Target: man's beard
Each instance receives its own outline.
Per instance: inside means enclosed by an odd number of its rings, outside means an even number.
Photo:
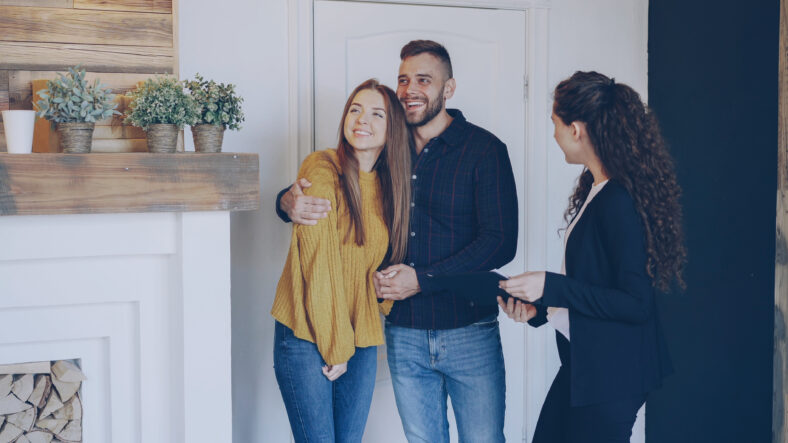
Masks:
[[[406,110],[406,116],[408,126],[417,127],[424,126],[440,113],[445,103],[445,100],[442,95],[433,100],[427,98],[426,109],[421,117],[408,115]],[[402,104],[407,108],[408,105]]]

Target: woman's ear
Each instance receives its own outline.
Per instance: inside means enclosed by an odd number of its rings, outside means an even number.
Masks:
[[[578,141],[585,136],[586,128],[584,123],[577,121],[571,122],[573,140]]]

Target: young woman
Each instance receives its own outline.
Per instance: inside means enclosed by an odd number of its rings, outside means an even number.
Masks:
[[[502,289],[523,301],[499,303],[510,317],[537,326],[549,322],[555,327],[561,366],[541,411],[533,443],[588,442],[628,442],[638,411],[650,391],[658,387],[671,368],[655,304],[655,291],[668,289],[673,282],[683,285],[681,274],[685,258],[681,227],[680,191],[672,163],[654,117],[633,89],[596,72],[577,72],[556,87],[552,119],[555,126],[555,138],[568,163],[585,165],[565,215],[569,224],[565,234],[564,266],[561,273],[529,272],[501,282]]]
[[[373,392],[377,359],[376,346],[385,343],[372,275],[382,263],[401,263],[406,253],[410,194],[410,150],[404,112],[392,90],[374,80],[368,80],[355,89],[345,105],[337,148],[313,153],[304,160],[298,176],[310,178],[312,184],[305,193],[329,200],[332,210],[314,226],[294,225],[289,254],[278,286],[272,312],[275,320],[274,368],[296,442],[361,442]]]

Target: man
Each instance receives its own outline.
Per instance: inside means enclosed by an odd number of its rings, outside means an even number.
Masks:
[[[402,47],[397,95],[406,112],[414,143],[412,184],[413,194],[407,263],[393,265],[375,274],[379,298],[397,300],[385,321],[388,359],[398,409],[408,442],[448,442],[447,395],[452,400],[460,441],[477,442],[502,442],[505,406],[505,371],[495,305],[478,305],[433,283],[432,277],[489,270],[503,266],[513,258],[516,252],[518,217],[515,183],[506,146],[492,134],[466,121],[460,110],[446,109],[445,101],[453,96],[456,87],[448,51],[434,41],[415,40]],[[310,184],[303,178],[278,196],[277,211],[283,219],[313,225],[331,209],[326,202],[302,195],[301,188]]]

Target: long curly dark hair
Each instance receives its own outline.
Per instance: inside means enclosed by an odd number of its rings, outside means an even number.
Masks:
[[[600,73],[578,71],[569,78],[559,83],[555,90],[553,112],[567,125],[576,122],[584,123],[591,143],[608,176],[622,184],[634,199],[636,208],[643,221],[647,254],[647,272],[656,288],[668,291],[673,280],[682,288],[686,287],[682,275],[686,257],[681,221],[682,213],[679,201],[681,190],[677,182],[673,162],[662,136],[655,116],[632,88]],[[587,168],[580,176],[564,216],[567,221],[574,217],[585,202],[594,180]]]

